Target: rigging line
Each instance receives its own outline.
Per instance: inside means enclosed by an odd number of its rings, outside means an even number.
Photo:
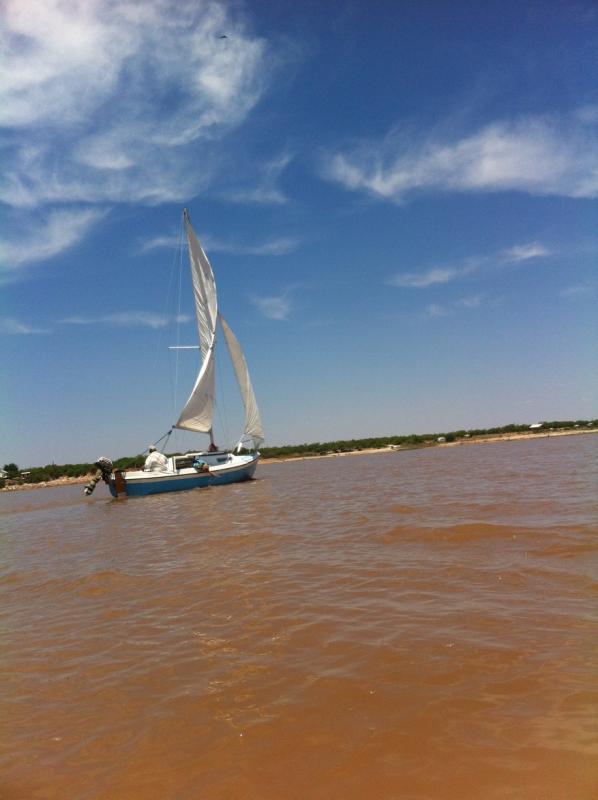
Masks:
[[[171,301],[177,257],[181,247],[180,243],[181,239],[182,223],[179,233],[179,246],[174,248],[169,273],[169,278],[167,290],[164,301],[162,311],[162,316],[164,320],[168,321],[168,312]],[[162,341],[164,336],[164,332],[168,325],[160,328],[158,338],[152,370],[152,374],[156,372],[159,355],[162,349]]]
[[[172,320],[170,319],[172,312],[172,297],[174,289],[175,275],[175,271],[177,264],[177,259],[181,259],[182,243],[182,222],[179,222],[178,244],[173,248],[169,272],[169,277],[167,289],[164,299],[162,310],[162,318],[166,324],[160,328],[153,361],[152,374],[156,374],[159,357],[163,349],[163,342],[165,331],[170,331],[172,327]],[[171,392],[173,391],[172,382],[171,359],[167,359],[167,373]],[[167,434],[157,441],[159,442],[166,438],[166,445],[172,429]]]
[[[177,347],[175,359],[174,387],[173,396],[173,419],[177,417],[178,401],[177,403],[178,387],[179,357],[181,314],[182,280],[182,268],[183,260],[182,256],[183,244],[183,222],[181,222],[179,236],[179,271],[178,294],[178,300],[176,326],[176,343]]]
[[[174,428],[170,428],[170,430],[165,434],[157,440],[154,442],[154,446],[157,446],[162,440],[166,440],[165,445],[167,444],[168,439],[172,433],[173,429]]]

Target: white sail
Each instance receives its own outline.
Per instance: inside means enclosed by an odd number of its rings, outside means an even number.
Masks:
[[[215,388],[215,365],[214,352],[216,325],[218,313],[215,281],[210,263],[193,231],[187,212],[185,211],[185,224],[189,249],[189,256],[201,352],[203,362],[192,391],[174,427],[200,432],[209,433],[212,428]]]
[[[244,435],[252,439],[256,448],[265,440],[256,400],[251,383],[246,362],[238,341],[221,314],[217,314],[224,334],[235,372],[245,409],[245,420]]]
[[[215,281],[211,265],[193,230],[187,211],[185,210],[184,215],[185,225],[188,243],[189,257],[196,310],[198,329],[202,358],[205,359],[214,341],[217,317],[217,297]]]
[[[180,415],[175,427],[181,429],[204,433],[209,433],[212,428],[215,388],[215,364],[214,351],[212,347],[203,363],[190,396]]]

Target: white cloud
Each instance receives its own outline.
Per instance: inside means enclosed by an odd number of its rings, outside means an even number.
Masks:
[[[5,269],[9,271],[31,262],[39,262],[53,257],[82,240],[92,226],[104,215],[103,211],[95,209],[85,209],[81,210],[58,210],[34,219],[29,219],[25,223],[22,218],[14,227],[13,239],[0,241],[5,263]]]
[[[507,264],[522,262],[552,254],[548,247],[538,242],[532,242],[527,244],[517,245],[491,255],[469,257],[458,263],[434,268],[426,271],[397,273],[388,279],[387,284],[399,288],[425,289],[433,286],[442,285],[462,278],[473,273],[494,268],[504,268]],[[468,299],[472,303],[481,296],[477,296]],[[466,297],[461,301],[461,305],[466,305]]]
[[[533,258],[541,257],[550,255],[550,251],[544,246],[537,242],[514,246],[503,253],[507,261],[518,262],[527,260]]]
[[[593,292],[593,286],[589,284],[579,284],[575,285],[572,285],[561,290],[560,295],[565,298],[574,299],[586,296]]]
[[[144,253],[156,249],[163,249],[176,250],[181,244],[181,240],[179,236],[171,235],[173,236],[163,235],[154,237],[142,243],[139,248],[139,253]]]
[[[296,250],[299,244],[297,239],[290,237],[285,237],[273,238],[259,244],[252,245],[218,241],[205,237],[205,249],[209,252],[225,252],[238,255],[278,256],[287,254]]]
[[[475,295],[461,298],[454,304],[458,307],[464,308],[471,309],[479,307],[482,301],[482,294]]]
[[[447,283],[460,275],[459,271],[455,269],[443,268],[436,268],[423,273],[399,273],[393,276],[388,282],[390,285],[402,288],[427,288],[434,285]]]
[[[58,321],[62,324],[77,325],[98,325],[114,327],[148,327],[154,329],[159,329],[164,328],[172,322],[172,318],[151,312],[139,311],[133,311],[131,312],[119,312],[95,317],[73,316]],[[186,315],[179,315],[173,320],[177,322],[188,322],[191,318]]]
[[[295,251],[299,244],[298,240],[291,237],[281,237],[268,240],[261,244],[247,247],[244,251],[245,254],[273,256],[285,255]]]
[[[428,304],[425,309],[425,316],[429,318],[435,318],[448,316],[452,316],[459,312],[479,308],[482,303],[483,297],[480,293],[477,295],[463,297],[454,301],[447,302],[443,304],[437,303]]]
[[[261,297],[254,296],[251,299],[252,304],[259,310],[262,315],[270,319],[277,320],[284,320],[288,319],[291,309],[291,304],[288,295],[284,294],[279,296]]]
[[[224,190],[221,195],[229,201],[244,204],[282,204],[287,202],[287,197],[279,186],[280,177],[293,158],[289,153],[283,153],[265,164],[259,165],[259,171],[252,181],[253,185],[247,188],[233,188]]]
[[[426,312],[429,317],[438,317],[447,315],[448,312],[447,309],[439,304],[431,304],[427,306]]]
[[[34,327],[26,323],[23,323],[12,318],[0,319],[0,334],[5,335],[37,335],[51,333],[48,329]]]
[[[436,133],[392,131],[383,141],[368,141],[348,151],[331,154],[322,167],[323,176],[352,190],[361,190],[377,197],[398,202],[416,190],[470,192],[520,191],[532,194],[592,198],[598,196],[598,120],[590,113],[562,117],[530,116],[511,121],[496,122],[461,138],[448,139]]]
[[[0,200],[8,205],[32,207],[44,203],[118,201],[152,203],[181,200],[208,186],[221,165],[224,135],[246,118],[263,92],[265,75],[265,42],[249,34],[229,5],[218,0],[181,3],[174,0],[146,0],[142,4],[116,0],[5,0],[0,11],[0,46],[4,54],[0,90],[4,93],[0,124],[5,131]],[[228,39],[218,38],[225,29]]]
[[[299,245],[299,241],[292,237],[286,237],[272,238],[258,244],[244,244],[220,241],[209,236],[201,235],[200,239],[205,250],[209,254],[215,252],[222,252],[239,255],[276,256],[285,255],[295,251]],[[141,253],[161,248],[174,250],[181,245],[179,238],[175,236],[157,236],[141,244],[140,249]]]

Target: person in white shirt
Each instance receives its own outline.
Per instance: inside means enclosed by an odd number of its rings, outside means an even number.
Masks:
[[[163,454],[156,450],[155,445],[149,445],[148,450],[149,454],[145,461],[144,467],[144,471],[167,471],[167,458]]]

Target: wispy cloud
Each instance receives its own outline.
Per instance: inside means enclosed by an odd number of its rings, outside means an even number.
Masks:
[[[52,331],[46,329],[32,326],[26,323],[21,322],[12,318],[4,318],[0,320],[0,334],[5,335],[37,335],[48,334]]]
[[[50,203],[137,201],[150,204],[183,199],[208,186],[221,166],[226,133],[242,123],[260,98],[268,78],[265,42],[248,32],[241,16],[222,0],[203,0],[182,4],[173,0],[146,0],[142,4],[122,0],[26,0],[5,0],[0,16],[0,46],[3,52],[1,127],[7,132],[4,142],[4,167],[0,181],[0,200],[9,206],[30,207]],[[225,29],[229,38],[218,38]]]
[[[84,326],[97,325],[115,327],[148,327],[152,329],[159,329],[167,327],[174,319],[171,317],[151,312],[137,311],[130,312],[121,312],[93,317],[83,316],[73,316],[59,320],[59,324],[78,325]],[[178,315],[174,320],[176,322],[184,323],[189,322],[191,318],[186,315]]]
[[[267,318],[280,321],[288,319],[291,311],[291,302],[287,292],[277,296],[254,296],[250,298],[251,303],[258,309],[261,314]]]
[[[544,246],[537,242],[527,243],[529,244],[517,245],[503,252],[507,261],[517,262],[540,257],[548,256],[552,253]]]
[[[435,317],[439,317],[447,315],[448,311],[445,307],[439,304],[435,303],[427,306],[426,311],[427,316],[434,318]]]
[[[4,256],[4,270],[10,271],[29,263],[44,261],[57,255],[81,241],[95,223],[104,216],[104,211],[96,209],[84,209],[82,210],[58,210],[26,220],[20,219],[13,224],[13,238],[0,241],[0,245]]]
[[[476,295],[469,296],[467,297],[463,297],[456,301],[455,305],[461,308],[472,309],[477,308],[481,305],[483,297],[480,293]]]
[[[389,279],[388,283],[390,285],[402,288],[427,288],[434,285],[445,284],[455,279],[460,273],[458,269],[440,268],[435,268],[426,272],[416,273],[398,273]]]
[[[483,304],[483,294],[476,295],[463,297],[456,300],[443,303],[433,303],[426,306],[425,311],[425,316],[429,318],[435,318],[447,316],[451,316],[457,313],[477,309]]]
[[[471,256],[458,263],[416,272],[402,272],[394,274],[388,279],[387,284],[399,288],[422,289],[445,284],[455,281],[476,272],[493,268],[504,268],[510,264],[528,261],[532,259],[552,255],[552,250],[537,241],[525,244],[517,245],[493,254],[484,256]]]
[[[169,235],[163,235],[154,237],[143,242],[139,246],[139,252],[142,253],[148,252],[157,249],[165,249],[174,250],[181,245],[180,237],[175,235],[167,236]]]
[[[223,252],[238,255],[278,256],[288,254],[296,250],[299,245],[299,241],[292,237],[287,237],[271,238],[264,242],[256,244],[246,244],[218,241],[207,237],[204,239],[206,249],[210,252]]]
[[[287,197],[279,186],[281,175],[292,160],[292,155],[286,152],[263,164],[256,165],[257,173],[251,177],[251,185],[247,187],[232,187],[221,192],[221,196],[230,201],[242,204],[282,204],[288,201]]]
[[[489,192],[518,191],[533,194],[589,198],[598,197],[598,119],[591,113],[562,116],[530,116],[494,123],[472,133],[451,139],[437,132],[393,130],[383,141],[367,141],[344,152],[331,153],[323,160],[322,176],[352,190],[361,190],[379,198],[399,202],[415,191]]]
[[[246,244],[219,240],[206,235],[201,235],[202,244],[207,253],[222,252],[239,255],[276,256],[285,255],[295,251],[299,245],[299,240],[292,237],[281,237],[268,239],[264,242],[255,244]],[[174,250],[181,244],[177,236],[158,236],[144,242],[140,245],[139,252],[143,253],[156,249],[170,249]]]
[[[576,284],[565,288],[560,291],[560,296],[571,299],[577,299],[592,294],[594,287],[590,284]]]

